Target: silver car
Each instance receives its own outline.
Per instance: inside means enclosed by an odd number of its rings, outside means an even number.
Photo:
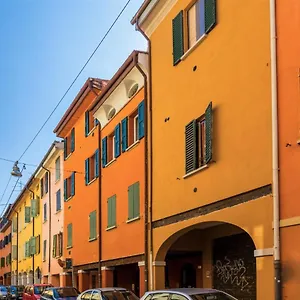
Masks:
[[[150,291],[145,293],[141,300],[239,300],[224,292],[217,290],[213,289],[199,288],[180,288],[178,289],[172,289],[164,290]]]
[[[120,288],[109,287],[105,288],[98,288],[87,290],[80,294],[77,298],[77,300],[117,300],[115,299],[122,300],[139,300],[139,298],[133,293],[123,288]]]
[[[7,299],[8,293],[8,291],[6,287],[4,286],[0,286],[0,299]]]

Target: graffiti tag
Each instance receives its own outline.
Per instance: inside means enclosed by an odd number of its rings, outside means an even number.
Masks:
[[[218,260],[217,259],[216,263],[214,267],[216,272],[217,277],[225,283],[235,284],[236,286],[240,287],[241,291],[243,291],[249,284],[245,276],[247,270],[245,266],[244,261],[243,259],[237,259],[232,261],[225,256],[224,261]]]

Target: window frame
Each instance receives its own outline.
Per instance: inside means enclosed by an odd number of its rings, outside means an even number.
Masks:
[[[60,168],[61,164],[61,158],[62,157],[58,156],[55,161],[55,182],[58,182],[61,178],[61,166]]]

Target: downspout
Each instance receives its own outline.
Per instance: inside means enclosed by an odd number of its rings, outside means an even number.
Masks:
[[[32,220],[33,218],[32,223],[32,237],[36,236],[35,235],[35,229],[34,231],[35,227],[34,229],[35,225],[35,219],[33,216]],[[32,257],[32,261],[33,277],[33,285],[35,280],[34,281],[35,275],[34,277],[35,272],[34,267],[35,267],[34,264],[35,266],[34,262],[35,264],[34,258],[34,254]],[[27,188],[29,192],[30,191],[32,194],[32,199],[36,198],[35,197],[35,194],[31,189]]]
[[[18,269],[19,259],[18,261],[19,255],[18,256],[19,248],[19,213],[15,210],[17,217],[17,227],[16,225],[17,233],[16,242],[17,246],[16,263],[16,285],[20,284],[19,283],[18,277],[19,275]]]
[[[144,97],[145,107],[144,109],[146,113],[143,114],[146,116],[144,122],[145,122],[144,126],[145,132],[145,145],[144,149],[145,169],[145,206],[144,210],[145,214],[145,225],[144,230],[145,238],[144,253],[145,259],[144,257],[145,265],[144,269],[145,285],[145,291],[149,291],[148,276],[149,268],[148,255],[149,251],[148,246],[149,248],[148,227],[149,222],[148,219],[148,202],[149,204],[148,197],[148,143],[148,91],[147,76],[144,71],[143,71],[139,65],[138,59],[138,55],[134,57],[136,67],[142,75],[144,79]]]
[[[50,170],[42,166],[43,169],[47,172],[48,172],[48,184],[49,204],[49,230],[48,228],[49,234],[49,239],[48,248],[49,252],[48,259],[48,281],[49,283],[49,278],[51,270],[51,243],[52,239],[51,232],[51,202],[51,174]]]
[[[150,286],[150,290],[153,290],[153,243],[152,220],[152,205],[153,199],[152,195],[153,187],[153,172],[152,168],[153,164],[152,151],[152,132],[153,134],[152,125],[152,60],[151,41],[145,33],[140,27],[136,19],[136,28],[143,36],[146,40],[148,44],[148,67],[149,71],[148,79],[146,79],[146,83],[148,88],[145,93],[147,93],[147,99],[148,105],[146,105],[147,112],[146,119],[147,125],[145,126],[147,134],[146,137],[145,157],[146,161],[146,172],[147,176],[145,180],[146,180],[146,185],[145,189],[147,189],[146,196],[147,194],[147,206],[145,205],[145,211],[147,211],[147,220],[144,221],[147,222],[147,230],[145,234],[146,236],[145,240],[147,240],[147,248],[150,249],[149,258],[148,262],[148,254],[147,256],[145,252],[145,273],[146,271],[146,260],[147,262],[147,276],[149,270],[149,280],[148,289]],[[147,175],[149,170],[150,176]],[[148,142],[150,140],[150,148]],[[147,158],[149,153],[149,159]],[[147,249],[147,254],[149,253]],[[149,128],[150,130],[150,135],[149,132]]]
[[[102,287],[102,276],[101,267],[102,249],[101,244],[102,246],[102,210],[101,206],[102,202],[102,173],[101,152],[101,125],[99,122],[98,127],[98,143],[99,155],[98,159],[99,171],[98,176],[99,174],[98,181],[98,217],[98,267],[98,282],[99,288]]]
[[[270,35],[271,57],[271,97],[272,103],[272,174],[273,186],[272,184],[273,192],[273,215],[274,237],[274,258],[275,300],[281,300],[282,298],[281,269],[280,244],[280,223],[279,190],[279,182],[278,177],[279,170],[278,159],[278,113],[277,76],[277,47],[276,24],[276,5],[275,0],[270,0]]]

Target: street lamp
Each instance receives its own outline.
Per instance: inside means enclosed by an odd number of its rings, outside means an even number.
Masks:
[[[20,177],[18,178],[22,177],[22,174],[18,166],[18,162],[17,160],[14,164],[13,169],[12,167],[11,175],[16,177]]]

